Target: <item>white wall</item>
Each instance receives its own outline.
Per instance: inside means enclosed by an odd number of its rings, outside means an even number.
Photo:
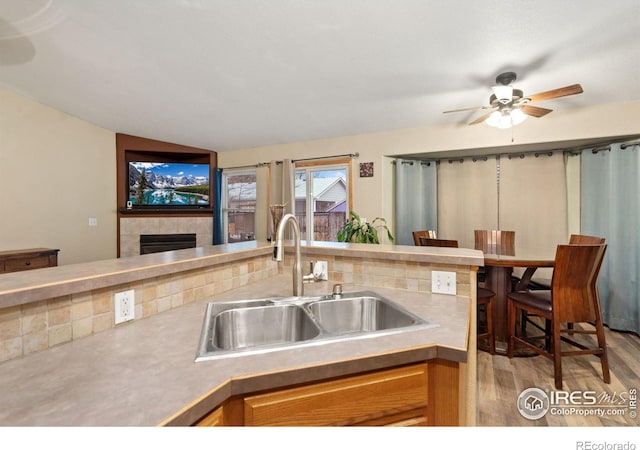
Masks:
[[[4,90],[0,90],[0,205],[2,218],[0,222],[0,250],[9,250],[40,247],[60,248],[59,264],[66,264],[112,258],[116,257],[116,166],[115,133],[98,127]],[[98,226],[88,227],[88,218],[96,218]]]

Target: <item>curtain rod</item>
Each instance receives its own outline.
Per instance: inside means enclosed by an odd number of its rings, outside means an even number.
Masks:
[[[250,165],[238,166],[229,167],[221,168],[223,170],[231,170],[249,168],[257,168],[269,165],[269,163],[267,162],[261,162],[259,163]],[[277,161],[277,164],[281,164],[283,162],[281,161]]]
[[[351,154],[338,155],[318,157],[299,159],[292,160],[293,163],[303,161],[307,161],[327,159],[331,159],[341,157],[356,157],[356,158],[360,156],[358,152]],[[271,163],[269,162],[263,162],[251,165],[237,166],[232,167],[220,168],[223,170],[227,170],[249,168],[257,168],[267,166]],[[278,160],[274,162],[277,164],[282,164],[283,162],[282,160]]]
[[[562,152],[563,154],[571,156],[577,156],[583,151],[590,150],[594,153],[611,150],[610,146],[621,141],[611,141],[610,143],[598,146],[593,144],[585,146],[560,148],[540,151],[528,151],[513,153],[481,154],[461,156],[462,157],[420,158],[413,159],[412,161],[429,161],[438,164],[442,161],[448,161],[449,163],[458,162],[462,162],[466,159],[470,159],[474,162],[481,161],[486,161],[490,158],[495,158],[506,157],[510,159],[518,158],[523,159],[528,155],[532,155],[538,158],[542,156],[552,156],[553,154]],[[620,145],[621,150],[636,145],[640,146],[640,141],[631,141]],[[405,159],[401,157],[393,157],[392,165],[395,161]]]
[[[316,160],[329,159],[341,157],[356,157],[356,158],[360,156],[358,152],[351,154],[336,155],[330,156],[317,157],[291,160],[293,163],[303,161],[309,161]]]
[[[626,149],[627,147],[640,145],[640,141],[636,141],[632,142],[621,144],[621,149]]]

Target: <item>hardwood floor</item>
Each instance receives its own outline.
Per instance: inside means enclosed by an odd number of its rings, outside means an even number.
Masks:
[[[524,389],[534,387],[541,389],[547,393],[555,390],[553,376],[553,365],[551,360],[542,356],[511,358],[491,354],[478,350],[478,426],[588,426],[592,427],[609,426],[640,426],[640,420],[628,408],[622,415],[584,415],[567,410],[565,415],[551,414],[551,410],[539,420],[530,420],[522,416],[517,409],[517,398]],[[624,406],[629,406],[630,391],[640,392],[640,337],[632,333],[615,332],[605,328],[611,378],[611,384],[603,383],[600,360],[594,356],[586,356],[566,357],[562,359],[564,391],[594,391],[599,405],[609,405],[620,400],[622,395],[626,400]],[[602,394],[611,396],[613,402],[600,401]],[[594,412],[594,407],[582,408],[577,410]],[[635,412],[640,413],[639,403]],[[609,411],[615,408],[600,408]]]

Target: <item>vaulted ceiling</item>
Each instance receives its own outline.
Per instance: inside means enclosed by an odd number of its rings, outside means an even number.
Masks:
[[[550,0],[266,0],[8,0],[0,2],[0,86],[110,130],[222,151],[243,148],[406,128],[465,124],[483,113],[479,111],[443,114],[445,110],[486,105],[497,74],[507,71],[517,72],[516,86],[528,95],[580,82],[585,93],[543,102],[542,107],[561,110],[640,99],[640,2],[636,0],[583,0],[579,2]]]

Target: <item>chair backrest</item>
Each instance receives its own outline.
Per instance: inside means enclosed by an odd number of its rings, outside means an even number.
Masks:
[[[572,234],[570,237],[569,244],[605,244],[605,238],[593,236]],[[597,284],[597,278],[593,280],[593,289],[597,298],[599,304],[599,296],[596,284]],[[596,269],[598,274],[604,257],[604,252]]]
[[[434,230],[418,230],[412,232],[414,243],[414,245],[418,246],[422,245],[420,242],[420,237],[428,238],[431,239],[435,239],[436,237],[436,231]]]
[[[424,246],[443,247],[447,247],[458,248],[458,240],[437,239],[433,239],[422,237],[420,237],[420,245]]]
[[[474,230],[475,249],[487,254],[505,255],[514,256],[515,254],[515,231],[495,230]]]
[[[605,238],[593,236],[585,235],[572,234],[570,237],[569,244],[605,244]]]
[[[554,264],[551,287],[552,305],[554,320],[561,322],[594,322],[600,313],[596,284],[600,269],[607,245],[603,244],[570,244],[568,245],[558,245]]]

